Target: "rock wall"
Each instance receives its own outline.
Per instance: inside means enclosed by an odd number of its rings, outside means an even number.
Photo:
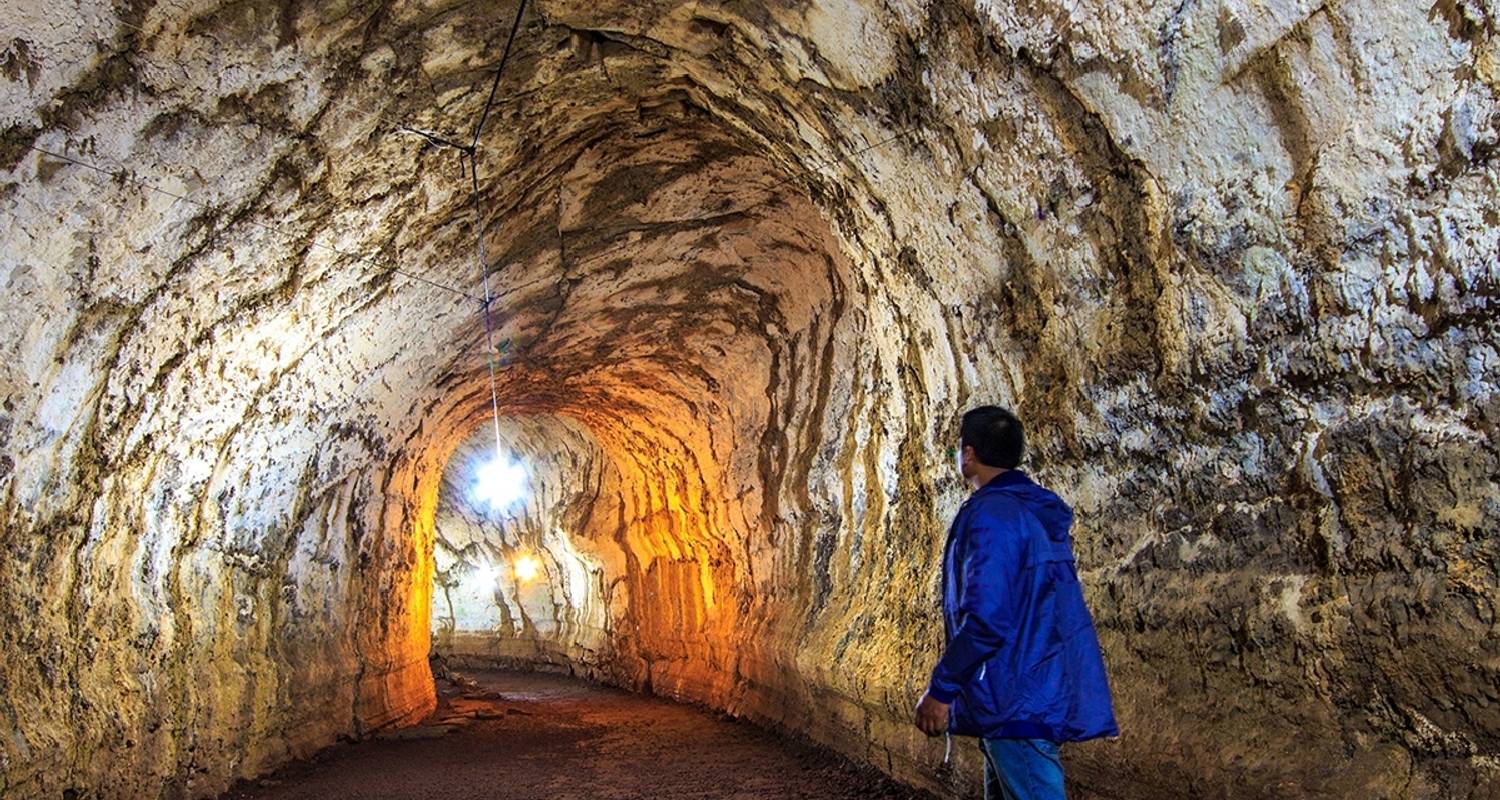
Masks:
[[[1390,3],[835,2],[772,4],[539,0],[528,6],[480,145],[482,227],[505,357],[499,400],[507,418],[569,427],[599,452],[598,493],[574,540],[600,557],[605,629],[570,654],[606,680],[680,696],[804,732],[919,784],[966,783],[976,764],[967,749],[955,774],[905,720],[939,647],[935,568],[944,526],[962,494],[943,453],[964,407],[990,401],[1014,405],[1031,429],[1030,468],[1078,507],[1077,549],[1116,691],[1122,738],[1070,749],[1069,774],[1086,797],[1485,797],[1500,779],[1500,661],[1495,612],[1500,451],[1495,308],[1500,283],[1496,8],[1486,0]],[[21,1],[0,20],[0,271],[9,301],[0,332],[1,615],[0,792],[201,795],[335,738],[418,716],[433,701],[427,668],[441,474],[490,413],[467,161],[444,141],[469,141],[516,5],[401,2],[272,6],[207,2],[60,9]],[[517,446],[546,450],[523,424]]]

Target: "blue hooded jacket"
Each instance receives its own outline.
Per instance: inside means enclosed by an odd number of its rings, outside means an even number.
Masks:
[[[1100,648],[1075,570],[1069,531],[1074,515],[1061,499],[1016,469],[1001,473],[971,495],[958,512],[949,532],[943,558],[943,601],[947,646],[930,679],[929,695],[950,704],[950,733],[988,738],[1038,738],[1056,742],[1077,741],[1118,734]]]

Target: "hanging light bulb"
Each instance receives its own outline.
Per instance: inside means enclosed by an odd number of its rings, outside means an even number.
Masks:
[[[518,557],[514,563],[514,573],[518,581],[527,582],[536,578],[539,573],[540,567],[540,562],[536,557],[529,555]]]
[[[503,510],[518,499],[524,494],[526,474],[524,468],[520,464],[498,455],[480,467],[476,475],[476,481],[473,488],[473,496],[478,502],[487,504],[492,512]]]

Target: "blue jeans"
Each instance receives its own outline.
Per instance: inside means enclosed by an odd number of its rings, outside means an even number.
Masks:
[[[1040,739],[980,739],[980,745],[985,757],[985,800],[1065,800],[1064,783],[1058,743]]]

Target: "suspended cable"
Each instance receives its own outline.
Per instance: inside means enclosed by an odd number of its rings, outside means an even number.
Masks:
[[[403,124],[398,126],[399,131],[421,136],[429,142],[440,146],[453,148],[463,152],[471,152],[469,148],[464,145],[454,142],[447,138],[435,133]]]
[[[495,363],[496,352],[494,345],[491,310],[492,298],[489,281],[484,248],[483,223],[479,195],[477,153],[470,153],[471,165],[472,198],[477,256],[482,276],[483,298],[482,305],[486,342],[486,358],[492,410],[492,425],[498,452],[502,445],[499,421],[498,398]]]
[[[500,442],[494,325],[491,311],[495,297],[491,290],[483,239],[483,218],[478,175],[480,160],[479,144],[489,115],[495,106],[499,87],[526,9],[527,0],[520,0],[485,101],[475,123],[470,144],[464,145],[447,136],[396,121],[379,113],[357,108],[347,100],[331,99],[326,109],[342,108],[369,119],[373,118],[392,126],[396,131],[421,136],[432,144],[458,150],[469,159],[477,255],[481,274],[482,297],[392,265],[384,265],[333,246],[311,241],[310,246],[332,252],[340,256],[403,276],[429,286],[457,294],[480,305],[484,318],[493,423],[498,448]],[[25,144],[29,149],[209,210],[216,210],[209,204],[159,187],[126,173],[123,167],[115,171],[31,144]],[[799,178],[790,174],[762,189],[768,194],[762,200],[740,207],[735,213],[743,213],[776,200],[775,189]],[[911,134],[919,126],[913,126],[851,153],[847,158],[852,158]],[[116,18],[115,23],[149,36],[157,35],[141,26]],[[246,219],[246,223],[264,230],[281,233],[283,228]],[[519,99],[525,92],[504,101]],[[138,54],[134,55],[143,61],[152,63]]]
[[[457,150],[470,156],[470,162],[477,178],[478,160],[478,145],[489,115],[496,104],[498,89],[526,8],[527,0],[520,0],[501,55],[496,67],[488,95],[475,124],[470,144],[464,145],[445,135],[413,126],[378,113],[353,106],[349,100],[331,99],[325,109],[343,109],[368,119],[372,118],[391,126],[396,131],[420,136],[432,144]],[[468,292],[393,266],[384,267],[369,260],[341,250],[314,242],[312,246],[331,251],[360,263],[388,269],[397,274],[433,287],[456,293],[482,304],[487,314],[490,301]],[[159,188],[141,180],[117,174],[80,160],[27,144],[30,149],[134,183],[153,191],[211,209],[209,205]],[[737,213],[743,213],[775,200],[774,190],[798,178],[790,174],[764,188],[768,195],[764,199],[737,209]],[[851,153],[850,159],[903,137],[917,129],[913,126]],[[161,34],[160,30],[154,33],[144,27],[116,17],[113,24],[134,30],[149,37]],[[268,230],[277,229],[246,219],[249,224]],[[153,62],[136,52],[135,57],[147,63]],[[518,99],[522,94],[505,98],[504,103]],[[486,283],[488,276],[488,269],[481,263]]]
[[[495,73],[487,99],[475,126],[470,148],[477,151],[478,146],[485,122],[493,105],[503,72],[508,61],[519,25],[525,10],[527,0],[520,0],[508,37]]]
[[[475,124],[471,143],[467,151],[470,162],[471,192],[478,263],[483,294],[482,312],[486,339],[486,360],[492,412],[492,426],[496,444],[496,458],[498,459],[503,446],[500,427],[492,312],[493,295],[490,288],[489,271],[484,248],[484,219],[482,211],[478,174],[480,166],[480,141],[484,126],[495,99],[498,88],[526,7],[526,0],[520,0],[485,103]]]

